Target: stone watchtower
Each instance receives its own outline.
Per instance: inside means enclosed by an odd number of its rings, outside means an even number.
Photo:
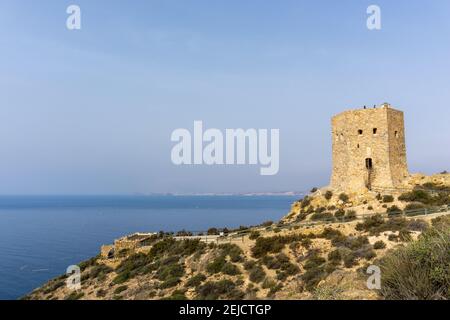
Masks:
[[[332,146],[333,168],[331,186],[334,189],[348,192],[370,190],[378,188],[384,188],[389,189],[399,187],[408,174],[406,155],[404,121],[403,112],[391,108],[389,104],[386,103],[377,108],[346,111],[337,115],[332,118],[332,129],[333,141]]]

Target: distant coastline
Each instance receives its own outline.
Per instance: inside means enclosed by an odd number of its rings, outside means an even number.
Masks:
[[[280,192],[255,192],[233,193],[177,193],[151,193],[147,194],[143,193],[136,193],[132,195],[139,196],[304,196],[310,193],[306,191],[282,191]]]

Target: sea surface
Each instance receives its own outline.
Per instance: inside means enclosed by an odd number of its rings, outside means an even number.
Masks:
[[[2,196],[0,200],[0,299],[17,299],[39,286],[48,280],[65,272],[68,266],[88,259],[98,254],[101,245],[112,243],[114,239],[136,232],[178,231],[183,229],[193,231],[202,231],[212,227],[225,227],[232,228],[244,225],[256,225],[268,220],[276,221],[286,214],[297,197],[285,196],[44,196]]]

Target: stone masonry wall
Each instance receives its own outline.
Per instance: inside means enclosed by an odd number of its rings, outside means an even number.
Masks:
[[[345,192],[359,192],[366,191],[369,185],[384,188],[393,188],[399,185],[408,174],[406,162],[406,154],[403,118],[403,112],[392,109],[387,104],[376,108],[347,111],[332,117],[333,155],[333,171],[331,181],[331,188]],[[372,168],[369,175],[366,159],[371,159]]]

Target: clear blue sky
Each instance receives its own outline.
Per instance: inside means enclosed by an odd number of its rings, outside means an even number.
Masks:
[[[178,0],[122,1],[76,0],[67,1],[1,0],[0,9],[0,194],[111,194],[141,192],[207,192],[303,190],[328,183],[331,169],[331,149],[330,116],[345,109],[388,102],[405,112],[409,168],[413,172],[435,173],[450,168],[450,4],[449,0],[343,1]],[[280,170],[277,176],[259,176],[259,166],[197,167],[175,167],[170,160],[171,134],[175,128],[192,128],[193,120],[203,120],[205,126],[217,128],[279,128],[281,139]],[[68,31],[65,26],[66,7],[75,3],[82,8],[82,31]],[[382,8],[382,31],[369,31],[366,27],[366,7],[375,3]]]

